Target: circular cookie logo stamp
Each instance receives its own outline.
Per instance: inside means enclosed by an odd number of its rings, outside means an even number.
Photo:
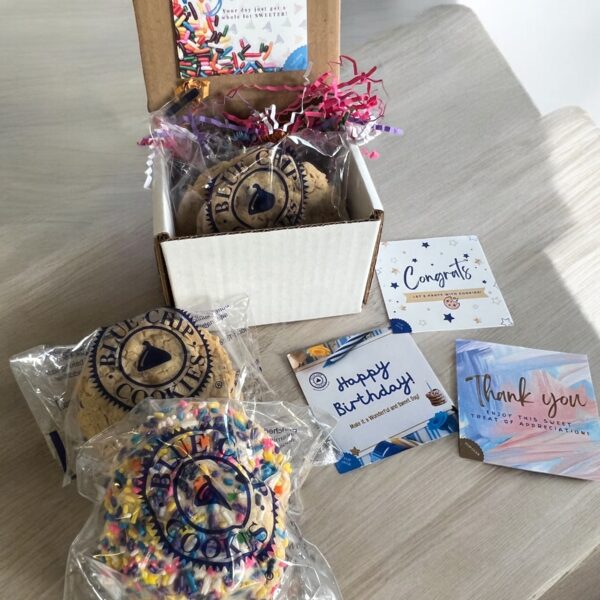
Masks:
[[[143,494],[154,528],[165,548],[182,559],[219,568],[239,562],[248,556],[259,556],[270,550],[277,521],[276,506],[273,494],[265,483],[257,479],[234,458],[235,453],[225,453],[228,449],[228,438],[225,432],[210,429],[189,431],[165,437],[160,441],[152,459],[144,468]]]
[[[280,226],[291,226],[297,224],[301,218],[307,186],[306,175],[301,163],[297,162],[292,153],[279,147],[262,148],[252,154],[245,156],[237,163],[228,167],[211,182],[207,209],[207,213],[211,228],[216,232],[269,228]]]
[[[90,359],[92,374],[95,385],[105,398],[128,410],[148,396],[158,398],[195,396],[202,390],[211,372],[211,359],[208,342],[189,314],[177,309],[160,308],[149,311],[140,317],[123,321],[101,331],[95,343]]]
[[[329,383],[326,375],[320,372],[313,372],[309,377],[309,383],[313,389],[320,391],[325,389],[328,387]]]

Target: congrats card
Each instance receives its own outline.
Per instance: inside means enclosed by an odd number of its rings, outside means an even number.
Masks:
[[[514,325],[512,319],[477,237],[473,236],[460,236],[414,240],[382,242],[377,263],[377,274],[388,314],[395,332],[402,333],[497,327]]]
[[[460,423],[459,447],[461,456],[497,465],[578,478],[600,480],[600,422],[587,356],[526,348],[469,340],[456,340],[458,400]]]
[[[172,0],[173,15],[176,33],[180,73],[181,78],[205,77],[214,75],[303,70],[308,67],[307,41],[307,0],[294,0],[290,2],[280,0]]]
[[[410,335],[394,335],[390,327],[341,338],[289,354],[288,358],[308,402],[315,414],[328,413],[338,422],[332,436],[344,453],[336,468],[341,473],[375,462],[413,447],[445,436],[457,431],[457,423],[452,404],[436,376]]]

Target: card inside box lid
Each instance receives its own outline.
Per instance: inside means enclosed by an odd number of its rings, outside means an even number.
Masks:
[[[172,8],[170,0],[133,0],[149,111],[155,111],[172,98],[178,81],[178,64]],[[308,22],[308,44],[309,62],[313,63],[310,75],[312,80],[325,71],[338,70],[331,62],[338,60],[340,53],[340,0],[305,0],[307,4]],[[242,85],[302,85],[304,72],[300,71],[282,71],[274,73],[266,73],[213,76],[209,78],[211,95],[226,93],[233,88]],[[294,94],[284,93],[265,93],[259,90],[244,90],[244,99],[260,109],[274,102],[281,106],[293,100]],[[241,106],[237,106],[231,110],[242,110]]]

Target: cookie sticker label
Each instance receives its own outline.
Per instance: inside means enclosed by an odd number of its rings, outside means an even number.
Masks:
[[[202,389],[210,373],[211,361],[208,343],[190,316],[177,309],[154,309],[137,319],[125,320],[102,331],[91,354],[91,365],[95,384],[107,399],[129,410],[146,397],[151,396],[156,398],[193,396]]]
[[[289,152],[278,147],[271,149],[263,148],[254,154],[229,167],[212,182],[208,214],[211,225],[216,232],[266,228],[295,225],[301,216],[306,186],[306,177],[303,168]]]
[[[217,567],[228,566],[250,555],[260,555],[268,550],[272,542],[276,521],[276,508],[272,493],[265,483],[257,479],[235,460],[235,455],[229,447],[232,438],[222,429],[210,429],[190,431],[160,440],[152,460],[145,466],[143,479],[140,483],[155,529],[166,548],[183,559]],[[169,513],[168,519],[162,517],[166,502],[175,502],[175,510]]]

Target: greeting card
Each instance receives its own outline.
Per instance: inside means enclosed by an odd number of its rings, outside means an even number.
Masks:
[[[295,0],[291,3],[278,0],[172,0],[180,73],[181,78],[204,77],[213,75],[300,70],[305,70],[308,65],[307,42],[307,0]]]
[[[390,328],[386,327],[316,345],[287,355],[307,400],[316,416],[325,412],[337,421],[332,436],[344,454],[336,466],[340,473],[355,469],[457,431],[457,423],[452,404],[435,374],[410,335],[395,335]]]
[[[600,421],[587,356],[533,349],[469,340],[456,340],[458,400],[460,427],[459,447],[461,456],[497,465],[578,478],[600,480]]]
[[[388,314],[395,332],[402,333],[509,326],[514,323],[496,282],[477,236],[460,236],[401,241],[382,242],[376,268],[380,285]]]

